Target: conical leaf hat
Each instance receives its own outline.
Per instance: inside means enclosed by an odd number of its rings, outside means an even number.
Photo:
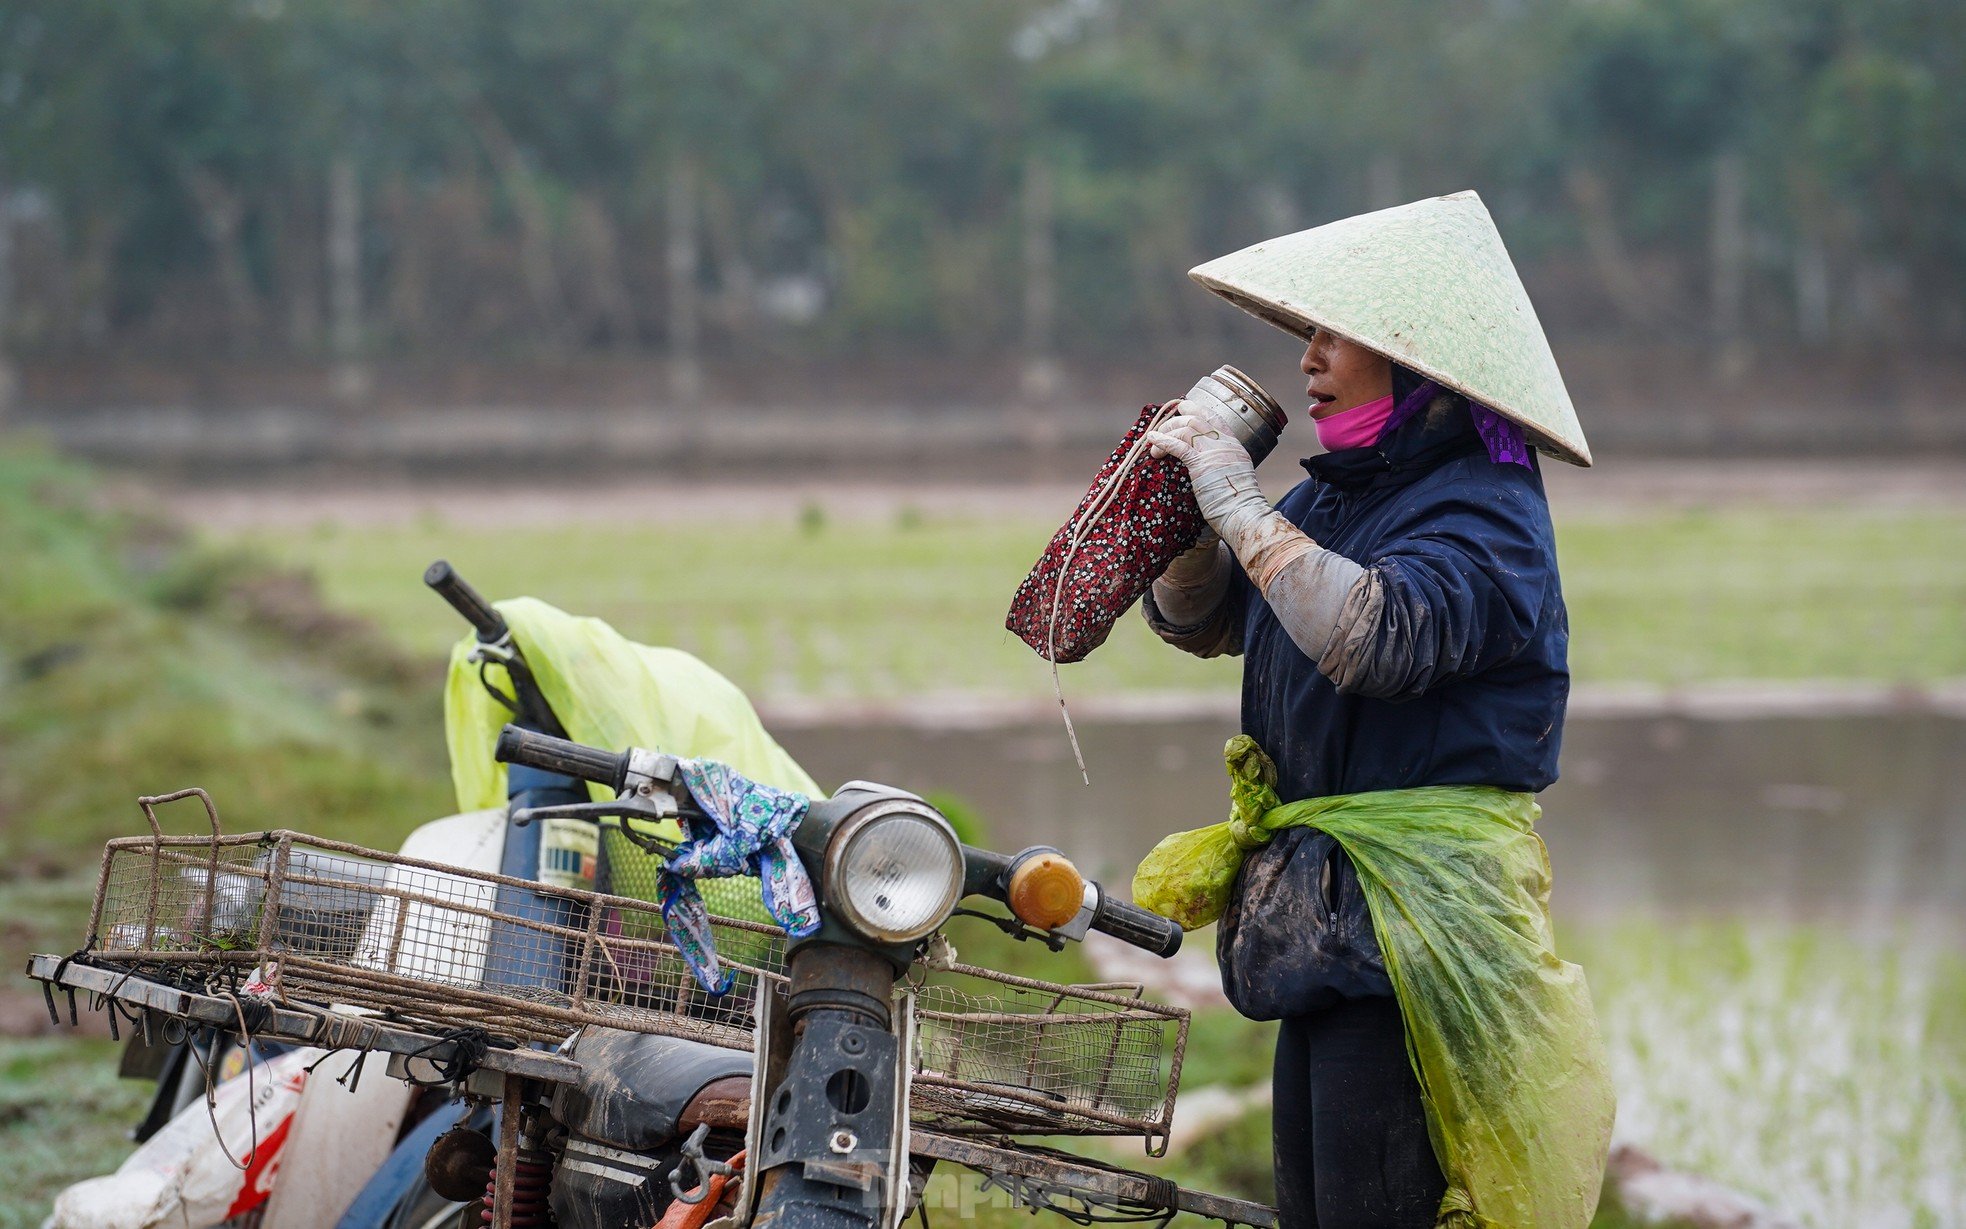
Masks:
[[[1344,336],[1490,408],[1525,428],[1533,444],[1581,467],[1592,464],[1588,445],[1541,325],[1493,221],[1476,192],[1469,191],[1368,213],[1260,243],[1195,267],[1190,277],[1258,318],[1301,337],[1314,327]]]

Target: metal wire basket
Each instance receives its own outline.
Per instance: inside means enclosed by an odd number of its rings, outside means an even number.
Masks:
[[[1015,1134],[1146,1135],[1151,1143],[1164,1143],[1173,1112],[1189,1024],[1188,1011],[1147,1001],[1138,985],[1066,985],[1019,977],[974,966],[955,965],[916,990],[913,1119],[941,1130]]]
[[[255,982],[280,1003],[364,1006],[438,1031],[469,1026],[515,1042],[560,1042],[584,1024],[687,1037],[739,1050],[752,1045],[752,1005],[759,979],[783,979],[783,936],[770,925],[730,918],[712,919],[719,956],[739,975],[731,993],[705,994],[684,966],[654,903],[440,864],[285,830],[225,836],[203,790],[143,800],[153,834],[107,842],[91,918],[90,943],[94,958],[184,984],[242,989]],[[167,837],[157,825],[153,804],[196,794],[206,803],[211,834]]]
[[[652,860],[603,830],[599,884],[618,891],[591,892],[431,862],[285,830],[224,836],[209,796],[196,789],[141,800],[152,834],[107,842],[91,918],[90,951],[95,961],[189,988],[264,993],[283,1005],[368,1007],[395,1021],[440,1032],[469,1027],[509,1041],[558,1043],[586,1024],[683,1037],[744,1051],[753,1047],[754,1007],[760,985],[785,983],[784,936],[770,924],[724,916],[711,918],[718,955],[738,976],[729,994],[709,996],[689,974],[653,902]],[[1144,1000],[1138,986],[1069,986],[959,965],[929,974],[914,990],[914,1118],[937,1129],[1006,1134],[1140,1134],[1163,1141],[1175,1101],[1189,1013]],[[205,803],[210,835],[165,836],[153,812],[156,804],[195,795]]]

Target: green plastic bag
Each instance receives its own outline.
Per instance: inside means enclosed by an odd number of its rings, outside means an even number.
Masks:
[[[572,740],[613,751],[636,745],[685,757],[721,760],[752,780],[817,798],[820,788],[767,733],[747,697],[733,683],[699,659],[681,650],[633,643],[600,619],[571,615],[537,599],[523,597],[496,603],[538,684]],[[469,656],[477,641],[467,635],[452,650],[445,700],[446,735],[460,810],[504,806],[506,799],[505,766],[491,759],[497,733],[512,715],[487,693]],[[501,666],[488,666],[489,680],[509,693],[509,682]]]
[[[600,619],[571,615],[537,599],[524,597],[496,603],[540,688],[572,740],[613,751],[636,746],[685,757],[719,760],[753,780],[815,798],[824,796],[816,783],[768,733],[742,690],[718,672],[686,651],[633,643]],[[513,715],[487,692],[469,655],[477,642],[468,635],[453,648],[445,694],[446,735],[459,808],[467,811],[506,805],[506,768],[491,757],[498,732]],[[700,887],[713,914],[767,922],[755,877],[708,880]],[[488,681],[510,694],[510,683],[502,665],[486,666]],[[673,821],[664,821],[654,833],[673,840],[680,834]],[[596,800],[611,797],[601,786],[589,786]]]
[[[1615,1107],[1606,1059],[1583,970],[1558,958],[1548,911],[1550,872],[1546,849],[1533,828],[1540,809],[1530,795],[1486,787],[1445,786],[1328,797],[1278,805],[1274,765],[1252,738],[1237,735],[1226,748],[1234,809],[1229,822],[1167,837],[1141,863],[1134,881],[1135,902],[1191,927],[1219,918],[1245,854],[1286,827],[1313,826],[1335,837],[1355,865],[1405,1022],[1408,1051],[1425,1100],[1430,1136],[1450,1185],[1436,1222],[1441,1229],[1584,1229],[1600,1196]]]

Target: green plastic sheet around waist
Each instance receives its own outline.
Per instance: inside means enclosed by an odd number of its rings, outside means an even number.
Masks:
[[[1600,1194],[1615,1105],[1603,1047],[1583,970],[1558,958],[1547,905],[1551,879],[1547,851],[1533,827],[1541,811],[1531,796],[1488,787],[1444,786],[1338,796],[1278,804],[1273,764],[1252,739],[1240,735],[1226,747],[1233,808],[1229,822],[1167,837],[1142,862],[1133,881],[1135,902],[1193,927],[1218,919],[1246,854],[1288,827],[1313,826],[1337,839],[1356,868],[1405,1022],[1408,1051],[1423,1091],[1432,1141],[1450,1185],[1437,1222],[1444,1229],[1564,1229],[1588,1225]]]

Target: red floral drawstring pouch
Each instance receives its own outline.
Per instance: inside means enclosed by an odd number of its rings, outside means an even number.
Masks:
[[[1115,448],[1067,522],[1059,529],[1016,591],[1006,619],[1006,627],[1053,664],[1079,661],[1104,642],[1115,624],[1177,556],[1194,545],[1205,528],[1185,467],[1171,457],[1152,457],[1143,436],[1176,411],[1149,404]]]

